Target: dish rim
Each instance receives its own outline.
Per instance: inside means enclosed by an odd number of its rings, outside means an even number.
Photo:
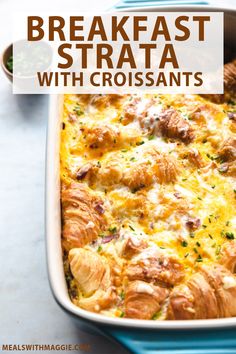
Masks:
[[[160,330],[190,330],[213,329],[236,327],[236,317],[215,319],[189,320],[177,320],[173,321],[169,320],[147,320],[116,318],[110,317],[88,311],[74,305],[70,299],[69,296],[65,279],[62,259],[61,238],[60,192],[59,187],[60,183],[59,170],[59,141],[60,121],[58,118],[62,112],[61,110],[63,99],[63,95],[51,94],[49,100],[49,113],[47,135],[46,153],[45,194],[45,225],[47,264],[49,282],[53,295],[57,303],[67,312],[74,317],[91,322],[96,325],[100,325],[133,329]],[[174,10],[172,12],[185,11],[185,9],[200,10],[208,12],[217,11],[221,11],[228,12],[236,17],[236,10],[227,8],[218,7],[188,6],[175,7],[171,6],[163,7],[150,7],[148,8],[140,7],[132,9],[132,11],[159,11]]]

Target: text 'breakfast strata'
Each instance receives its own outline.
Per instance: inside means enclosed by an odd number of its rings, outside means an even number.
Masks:
[[[198,319],[236,316],[236,193],[236,106],[231,97],[202,97],[195,95],[64,95],[64,114],[61,133],[61,191],[63,228],[62,235],[65,272],[70,296],[74,304],[84,309],[110,316],[143,319]]]

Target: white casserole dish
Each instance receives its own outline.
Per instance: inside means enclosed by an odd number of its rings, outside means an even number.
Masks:
[[[104,316],[86,311],[74,305],[69,298],[64,274],[63,265],[61,243],[61,218],[60,209],[59,146],[60,118],[62,111],[63,99],[63,95],[51,95],[50,100],[47,143],[46,184],[46,239],[47,251],[48,271],[51,288],[54,296],[59,305],[69,314],[78,319],[81,325],[110,334],[122,342],[130,349],[137,353],[156,352],[158,347],[158,353],[181,353],[212,353],[224,354],[229,353],[236,353],[236,318],[231,318],[211,320],[165,321],[157,321],[115,318],[104,317]],[[236,49],[236,11],[205,7],[190,7],[163,7],[143,9],[135,9],[135,11],[178,11],[182,12],[187,11],[225,11],[225,36],[226,42]]]

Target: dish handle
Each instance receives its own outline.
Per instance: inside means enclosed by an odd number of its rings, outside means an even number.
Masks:
[[[138,354],[236,354],[236,328],[231,328],[208,330],[210,329],[192,330],[155,330],[142,330],[116,329],[111,328],[106,330],[106,333],[110,335],[133,353]]]

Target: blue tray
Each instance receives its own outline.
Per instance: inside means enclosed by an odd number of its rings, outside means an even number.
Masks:
[[[153,331],[120,329],[110,328],[112,329],[105,329],[106,332],[132,352],[138,354],[173,354],[236,354],[236,328],[193,330],[157,330]]]

